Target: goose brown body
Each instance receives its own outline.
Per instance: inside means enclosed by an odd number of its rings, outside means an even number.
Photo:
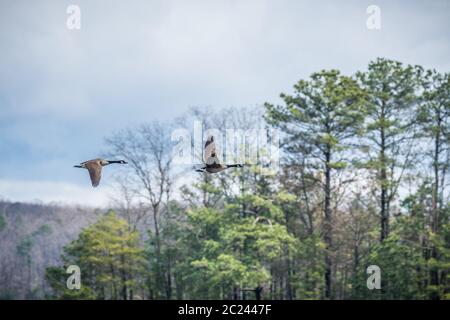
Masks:
[[[102,167],[113,163],[124,164],[128,163],[123,160],[106,160],[98,158],[98,159],[89,160],[84,162],[80,163],[80,165],[75,165],[74,167],[87,169],[88,170],[91,181],[93,187],[97,187],[99,184],[101,179]]]

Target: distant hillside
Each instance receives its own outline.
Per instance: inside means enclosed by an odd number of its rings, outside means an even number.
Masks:
[[[45,267],[59,264],[62,248],[77,237],[81,229],[96,221],[98,217],[104,210],[82,207],[55,205],[32,204],[24,203],[0,201],[0,299],[23,299],[32,298],[37,299],[44,298],[49,291],[49,287],[45,280]]]

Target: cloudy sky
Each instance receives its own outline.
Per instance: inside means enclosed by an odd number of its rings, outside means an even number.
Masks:
[[[96,157],[105,150],[104,137],[121,128],[153,119],[170,119],[183,113],[190,106],[238,107],[259,105],[266,101],[277,102],[280,92],[289,92],[296,81],[320,69],[337,68],[348,74],[365,68],[368,61],[380,56],[437,69],[442,72],[450,72],[450,1],[385,1],[213,0],[189,0],[108,1],[96,0],[12,1],[0,0],[0,198],[27,201],[41,200],[103,205],[107,204],[112,190],[107,171],[101,187],[92,190],[86,173],[73,168],[73,164]],[[81,9],[81,30],[70,30],[66,27],[67,7],[73,3]],[[381,30],[370,30],[366,27],[367,7],[373,4],[381,8]]]

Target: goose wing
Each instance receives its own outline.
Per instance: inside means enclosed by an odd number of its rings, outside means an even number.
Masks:
[[[204,154],[204,160],[206,165],[209,166],[221,163],[217,156],[217,150],[213,135],[208,138],[205,143]]]
[[[90,176],[91,182],[93,187],[97,187],[99,185],[101,177],[101,173],[102,167],[99,162],[95,161],[89,161],[85,163],[86,169],[87,167]]]

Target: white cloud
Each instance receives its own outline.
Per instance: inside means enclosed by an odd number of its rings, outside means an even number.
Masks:
[[[23,200],[41,199],[45,201],[87,199],[93,203],[108,201],[102,190],[64,183],[70,181],[82,184],[87,178],[70,168],[75,163],[99,156],[104,147],[103,138],[115,130],[140,122],[177,117],[190,106],[236,107],[257,105],[267,101],[276,103],[280,92],[291,92],[293,83],[320,69],[337,68],[348,74],[365,68],[370,60],[380,56],[437,69],[442,72],[450,71],[449,14],[450,2],[437,0],[432,2],[368,1],[232,0],[190,0],[112,1],[76,0],[81,10],[81,31],[70,31],[66,27],[68,1],[28,1],[18,0],[13,2],[0,2],[0,146],[3,153],[0,162],[0,195]],[[366,7],[376,3],[381,9],[382,28],[377,32],[366,28]],[[59,181],[48,182],[48,178]]]
[[[41,201],[45,203],[57,202],[63,204],[81,204],[94,207],[107,207],[110,203],[111,196],[114,192],[111,186],[100,186],[96,188],[88,187],[82,187],[74,184],[48,181],[35,181],[13,180],[0,180],[0,197],[5,200],[16,201]]]

